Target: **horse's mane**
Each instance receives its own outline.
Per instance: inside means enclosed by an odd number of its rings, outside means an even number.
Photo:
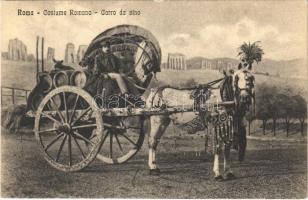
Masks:
[[[231,76],[225,76],[225,77],[221,83],[219,87],[220,89],[220,94],[223,101],[232,101],[234,98],[234,92],[232,84],[233,86],[233,77]]]

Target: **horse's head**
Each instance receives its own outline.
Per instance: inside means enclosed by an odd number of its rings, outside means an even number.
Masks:
[[[254,104],[254,77],[250,71],[251,70],[245,69],[247,68],[242,68],[234,72],[233,70],[227,71],[229,72],[224,71],[224,75],[225,77],[221,85],[220,86],[220,91],[221,97],[223,101],[232,101],[234,100],[237,106],[245,113],[248,109],[250,105]]]

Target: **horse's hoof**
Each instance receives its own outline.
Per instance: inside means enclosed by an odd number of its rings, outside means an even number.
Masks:
[[[159,176],[160,174],[160,169],[156,168],[157,169],[150,169],[150,173],[148,173],[152,176]]]
[[[223,181],[223,176],[221,175],[217,175],[219,176],[215,176],[214,179],[216,181]]]
[[[232,173],[230,172],[226,174],[225,178],[226,180],[230,180],[235,179],[235,175]]]

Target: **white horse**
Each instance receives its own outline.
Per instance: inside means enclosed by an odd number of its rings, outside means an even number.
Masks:
[[[240,122],[244,117],[236,115],[238,105],[242,102],[241,99],[246,99],[248,92],[234,92],[237,91],[244,91],[252,88],[247,87],[252,85],[247,78],[247,75],[252,76],[249,71],[239,70],[232,76],[226,74],[219,87],[211,90],[210,87],[205,85],[198,89],[194,88],[180,89],[169,87],[160,88],[152,90],[146,101],[147,108],[158,107],[164,108],[169,107],[181,107],[196,105],[196,102],[201,105],[214,105],[219,102],[228,101],[235,101],[236,105],[231,109],[225,109],[222,107],[217,107],[213,110],[207,108],[201,112],[186,112],[166,115],[154,115],[150,117],[149,149],[149,156],[148,163],[151,175],[159,175],[160,171],[157,164],[156,157],[156,152],[159,141],[172,120],[174,124],[183,125],[186,123],[185,119],[191,119],[199,113],[197,121],[200,126],[193,128],[195,132],[201,130],[206,126],[210,126],[208,128],[215,130],[213,135],[214,139],[214,162],[213,171],[215,175],[215,180],[221,180],[225,177],[221,175],[219,167],[219,157],[221,152],[223,152],[224,158],[224,174],[226,179],[234,178],[234,175],[231,169],[231,163],[230,152],[234,137],[233,133],[237,136],[239,129],[238,125],[243,123],[233,122],[233,116],[237,116],[236,119]],[[199,100],[203,100],[201,104],[197,102]],[[245,95],[245,98],[241,98],[241,95]],[[199,95],[191,95],[196,93]]]

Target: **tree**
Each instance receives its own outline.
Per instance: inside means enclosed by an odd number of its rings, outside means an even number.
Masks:
[[[264,134],[265,136],[265,132],[267,121],[271,118],[270,107],[270,102],[269,97],[271,94],[271,90],[269,86],[264,83],[256,87],[256,118],[262,120],[263,135]]]
[[[279,91],[277,90],[279,89],[274,86],[272,86],[271,89],[272,92],[271,93],[268,98],[269,98],[269,110],[271,117],[273,121],[272,131],[273,131],[275,137],[276,133],[276,126],[277,118],[278,120],[281,116],[281,109],[283,106],[283,102],[281,102],[280,95]]]
[[[283,103],[283,106],[280,108],[282,119],[283,117],[286,125],[286,135],[288,138],[289,134],[291,118],[294,116],[294,101],[292,97],[291,98],[290,93],[282,93],[284,94],[279,94],[280,101]]]
[[[239,48],[239,51],[238,56],[240,56],[240,59],[246,61],[248,65],[248,69],[251,70],[252,66],[252,65],[254,62],[259,63],[262,59],[262,55],[263,57],[264,52],[260,45],[259,46],[260,41],[258,41],[251,44],[249,41],[248,43],[244,42]]]
[[[296,118],[300,121],[301,129],[301,134],[303,137],[304,131],[304,126],[305,120],[307,117],[307,103],[305,99],[300,95],[295,95],[294,97],[293,95],[294,105],[294,109],[293,113],[295,118]]]

